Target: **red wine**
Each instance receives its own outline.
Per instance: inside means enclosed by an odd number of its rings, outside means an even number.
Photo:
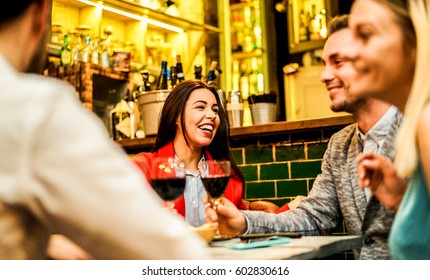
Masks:
[[[163,200],[170,201],[174,200],[178,198],[183,194],[185,187],[185,178],[171,178],[169,179],[155,179],[151,180],[151,183],[153,188],[156,192]]]
[[[221,177],[216,177],[202,178],[202,181],[206,190],[211,197],[216,198],[220,197],[223,193],[224,192],[228,182],[230,178],[230,176],[219,176]]]

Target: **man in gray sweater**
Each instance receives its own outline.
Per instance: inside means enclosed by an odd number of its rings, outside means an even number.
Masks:
[[[402,117],[396,108],[379,100],[369,99],[352,99],[347,93],[348,86],[355,73],[350,63],[340,56],[341,51],[352,38],[352,34],[348,27],[348,16],[342,16],[333,19],[329,27],[330,35],[324,47],[323,56],[325,67],[320,79],[326,86],[332,102],[331,107],[333,111],[344,111],[352,113],[356,117],[357,123],[346,127],[337,133],[330,139],[322,164],[322,173],[318,175],[307,198],[301,202],[297,209],[278,214],[270,214],[257,211],[239,211],[228,200],[224,199],[222,204],[217,207],[217,216],[211,207],[207,207],[208,222],[219,222],[220,231],[225,234],[261,233],[294,231],[300,232],[304,235],[328,235],[344,220],[349,234],[363,236],[363,247],[354,251],[356,259],[390,259],[387,240],[394,216],[394,212],[385,207],[374,197],[364,189],[359,186],[356,157],[362,151],[371,150],[393,159],[394,151],[394,139]]]

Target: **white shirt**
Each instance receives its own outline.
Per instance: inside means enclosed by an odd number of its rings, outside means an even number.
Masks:
[[[395,106],[391,106],[387,111],[369,131],[365,134],[362,133],[358,127],[357,128],[358,139],[362,145],[363,152],[373,152],[379,154],[380,150],[383,145],[389,130],[394,120],[398,110]],[[369,201],[370,195],[371,197],[371,192],[369,188],[364,188],[367,200]]]
[[[74,97],[75,92],[72,87],[61,81],[36,75],[23,74],[15,71],[0,53],[0,130],[1,134],[0,149],[0,204],[6,204],[7,208],[23,210],[28,222],[32,218],[49,233],[65,234],[97,259],[172,259],[209,258],[204,242],[188,230],[183,220],[164,209],[159,198],[148,185],[146,180],[122,149],[111,140],[101,121]],[[11,258],[15,255],[5,253],[2,241],[13,235],[7,228],[15,218],[15,226],[25,238],[36,238],[31,229],[19,223],[26,220],[11,210],[11,218],[5,219],[5,213],[0,212],[0,251]],[[17,258],[25,257],[44,258],[44,255],[36,256],[30,252]],[[19,248],[28,251],[32,248]]]

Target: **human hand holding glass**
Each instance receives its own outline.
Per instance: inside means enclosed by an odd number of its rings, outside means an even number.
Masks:
[[[174,209],[174,201],[178,199],[183,193],[185,188],[185,165],[183,161],[177,160],[172,157],[167,158],[157,158],[152,161],[151,168],[151,183],[153,188],[160,197],[166,202],[170,209]]]
[[[226,160],[216,161],[218,160],[208,160],[206,161],[202,161],[199,165],[199,169],[201,178],[204,186],[208,194],[210,202],[215,211],[217,206],[220,202],[222,198],[227,185],[231,175],[231,165],[230,161]]]

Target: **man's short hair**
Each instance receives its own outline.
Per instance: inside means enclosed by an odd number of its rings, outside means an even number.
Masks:
[[[329,21],[328,26],[328,36],[329,36],[334,33],[343,29],[349,28],[348,27],[348,20],[349,16],[346,14],[342,15],[338,15],[334,17]]]
[[[40,0],[11,0],[13,1],[7,0],[0,0],[0,28],[7,23],[21,15],[30,5],[30,4],[34,2],[38,2]]]

